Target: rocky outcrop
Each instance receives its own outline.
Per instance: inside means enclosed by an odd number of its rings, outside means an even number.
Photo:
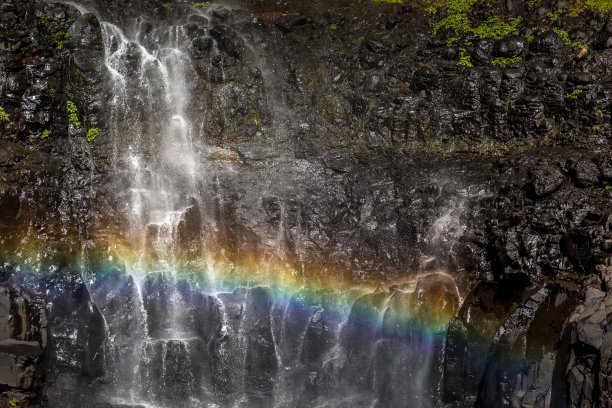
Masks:
[[[509,400],[515,406],[552,407],[560,405],[552,400],[560,395],[565,395],[564,372],[567,366],[568,344],[563,341],[564,324],[575,303],[577,294],[569,292],[566,288],[551,287],[540,289],[524,303],[515,310],[498,330],[493,339],[486,368],[482,376],[476,407],[504,407]]]
[[[1,283],[0,288],[0,387],[13,390],[9,393],[16,393],[15,398],[23,403],[29,402],[33,404],[37,402],[46,376],[44,370],[43,359],[42,355],[47,344],[47,323],[45,310],[39,299],[32,298],[30,293],[9,283]]]
[[[612,339],[610,322],[612,322],[612,297],[610,293],[612,266],[598,265],[598,275],[595,279],[600,279],[601,286],[594,284],[586,289],[584,303],[578,306],[570,317],[567,331],[571,350],[567,372],[567,386],[566,401],[571,408],[578,407],[607,407],[612,399],[612,358],[610,354],[612,349]]]
[[[48,343],[45,352],[45,363],[47,370],[45,394],[50,406],[64,405],[75,406],[85,403],[86,395],[81,394],[80,388],[88,386],[90,381],[100,378],[104,375],[104,343],[106,335],[106,327],[104,318],[96,305],[92,303],[89,292],[81,276],[69,270],[64,270],[44,282],[43,290],[48,294],[46,298],[46,307]]]

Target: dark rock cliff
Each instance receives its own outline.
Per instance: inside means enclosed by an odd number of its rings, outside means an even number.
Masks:
[[[544,17],[558,5],[543,1],[534,11],[521,2],[505,1],[498,11],[522,16],[522,37],[471,40],[464,52],[472,55],[472,67],[459,66],[460,48],[447,45],[449,33],[432,34],[432,17],[420,6],[365,2],[299,3],[245,2],[215,8],[189,22],[192,100],[187,109],[200,129],[193,142],[199,156],[206,159],[214,176],[202,181],[204,214],[193,209],[179,234],[185,254],[203,234],[236,263],[255,254],[273,254],[313,276],[344,270],[351,281],[393,282],[411,271],[443,269],[454,275],[465,298],[451,320],[445,344],[444,374],[437,378],[444,400],[452,407],[607,407],[612,405],[612,319],[612,80],[612,25],[609,15],[588,11],[575,18],[553,25]],[[0,5],[0,102],[11,122],[0,121],[0,280],[0,385],[23,401],[59,407],[66,399],[81,401],[75,383],[95,389],[102,376],[104,335],[123,336],[144,329],[120,325],[136,307],[127,300],[136,291],[119,265],[116,273],[122,284],[84,281],[85,272],[102,275],[91,254],[105,251],[113,236],[124,237],[125,216],[115,187],[127,176],[113,167],[113,153],[127,149],[134,121],[145,123],[143,134],[152,136],[159,130],[144,117],[145,107],[135,106],[132,117],[111,119],[108,101],[112,98],[104,57],[101,20],[127,25],[138,16],[143,32],[154,31],[155,21],[179,21],[189,4],[176,4],[169,9],[158,2],[77,1],[87,12],[68,4],[30,0],[4,0]],[[277,370],[270,345],[274,338],[270,294],[263,288],[255,293],[267,310],[251,309],[247,381],[254,390],[250,402],[267,406]],[[296,322],[311,341],[298,358],[312,363],[326,343],[325,315],[319,313]],[[563,42],[552,28],[562,28],[589,47],[585,55]],[[396,334],[385,333],[377,358],[385,370]],[[202,334],[214,356],[223,345],[222,335],[214,329]],[[67,100],[77,103],[82,127],[71,125],[65,112]],[[358,368],[361,350],[372,346],[368,339],[348,340]],[[379,386],[381,406],[394,406],[403,398]],[[215,227],[202,233],[189,227],[208,218],[215,220]],[[26,267],[50,278],[42,282],[20,274]],[[518,62],[500,66],[490,64],[496,57],[519,58]],[[101,136],[89,143],[84,135],[90,128],[100,128]],[[378,370],[392,383],[403,371]],[[215,306],[201,299],[201,310],[216,316]],[[119,141],[105,137],[118,125]],[[375,374],[357,372],[365,383]],[[279,256],[273,248],[279,241],[285,252]],[[151,281],[150,291],[164,290]],[[150,344],[151,356],[161,346]],[[151,358],[151,370],[161,363]],[[392,304],[402,308],[399,295]],[[103,316],[118,316],[106,323]]]

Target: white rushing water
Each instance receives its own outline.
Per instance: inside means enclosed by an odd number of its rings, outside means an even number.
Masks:
[[[149,50],[141,44],[138,30],[133,38],[128,38],[120,28],[106,21],[102,26],[105,51],[105,64],[111,77],[113,99],[109,103],[115,162],[126,183],[125,190],[129,192],[122,204],[128,214],[134,241],[141,243],[141,252],[147,251],[147,243],[160,257],[159,266],[164,267],[172,263],[177,226],[198,196],[195,177],[197,169],[192,140],[192,124],[185,112],[190,96],[187,84],[188,71],[191,67],[190,59],[184,50],[187,39],[183,27],[173,26],[146,35],[144,41],[155,44],[156,48]],[[128,137],[130,141],[127,151],[122,146]],[[149,265],[139,265],[144,271]]]
[[[288,227],[289,211],[284,202],[279,203],[279,228],[267,243],[280,256],[285,255],[285,236],[290,229],[296,236],[294,251],[302,266],[303,293],[287,292],[271,286],[239,287],[231,293],[217,287],[213,259],[208,260],[207,277],[212,287],[202,288],[197,282],[189,281],[177,270],[180,261],[179,229],[188,223],[187,216],[194,208],[200,211],[202,196],[211,192],[199,190],[206,167],[194,146],[195,129],[202,129],[189,114],[193,96],[189,81],[196,77],[189,51],[191,40],[183,25],[170,25],[154,28],[138,23],[129,31],[107,22],[101,25],[111,97],[107,102],[118,198],[120,211],[129,223],[129,241],[135,244],[136,261],[125,268],[134,279],[130,301],[109,319],[107,354],[108,400],[118,404],[168,408],[181,407],[264,408],[366,406],[386,407],[377,394],[391,375],[380,361],[390,358],[401,361],[413,374],[393,381],[407,386],[402,389],[393,385],[396,400],[407,400],[407,390],[412,390],[418,400],[432,400],[431,385],[432,344],[440,339],[420,333],[422,322],[409,321],[410,330],[399,339],[390,338],[382,332],[388,314],[398,313],[389,304],[396,292],[366,293],[308,292],[304,270],[302,219],[298,210],[296,225]],[[432,240],[462,228],[456,222],[463,203],[454,203],[432,228]],[[278,105],[271,116],[285,122],[286,103],[276,89],[268,95],[267,104]],[[251,52],[268,88],[272,89],[273,69],[263,69],[264,58],[250,45]],[[364,229],[373,230],[378,226],[370,220],[374,204],[370,199],[364,207]],[[416,403],[415,407],[435,406],[426,401]],[[412,292],[407,289],[396,293],[409,298]],[[285,125],[274,128],[276,132],[287,133]],[[201,220],[190,227],[202,231]],[[202,248],[195,248],[196,253],[206,258]],[[261,196],[251,200],[261,204]]]

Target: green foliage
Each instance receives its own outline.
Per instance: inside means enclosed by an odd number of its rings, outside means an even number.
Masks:
[[[330,28],[333,30],[337,30],[338,26],[338,23],[334,23],[330,25]]]
[[[444,0],[439,6],[446,8],[449,14],[466,13],[466,12],[470,11],[474,4],[478,3],[478,0]]]
[[[205,1],[207,2],[197,2],[193,3],[193,6],[197,8],[206,9],[211,4],[210,1]]]
[[[461,51],[460,58],[458,64],[459,65],[467,67],[471,67],[473,66],[471,62],[471,57],[469,56],[464,55],[466,51],[466,49],[464,48],[460,48],[460,53]]]
[[[398,4],[403,4],[403,0],[371,0],[375,3],[381,3]]]
[[[518,62],[522,59],[521,57],[507,58],[501,57],[497,57],[499,58],[495,58],[492,62],[492,65],[505,65]]]
[[[591,10],[603,13],[607,13],[612,11],[612,0],[580,0],[572,3],[567,12],[569,16],[576,17],[586,10]]]
[[[571,93],[566,93],[565,96],[566,99],[577,99],[580,94],[583,93],[583,87],[582,85],[578,85]]]
[[[604,188],[607,190],[612,190],[612,185],[608,185]]]
[[[511,34],[515,35],[519,35],[518,25],[521,21],[521,17],[511,18],[508,24],[500,20],[499,16],[493,16],[479,26],[471,30],[473,32],[483,39],[488,38],[501,39]]]
[[[566,13],[566,10],[562,8],[561,9],[557,9],[553,14],[553,12],[549,12],[548,11],[547,16],[550,20],[551,24],[556,22],[562,15]]]
[[[44,139],[50,136],[51,134],[52,133],[48,130],[44,130],[41,136],[41,139]]]
[[[425,0],[424,10],[431,15],[440,15],[433,27],[433,34],[437,35],[440,29],[451,30],[449,45],[454,44],[455,37],[459,38],[463,35],[470,33],[477,34],[480,39],[488,38],[501,39],[509,35],[520,35],[519,26],[521,22],[521,17],[507,18],[493,14],[498,0]],[[552,25],[565,16],[576,16],[585,10],[597,11],[607,13],[612,11],[612,0],[576,0],[567,7],[557,9],[546,14]],[[578,42],[572,41],[566,36],[559,34],[567,45],[587,49],[586,45]],[[541,0],[526,0],[527,7],[535,7]],[[533,36],[527,36],[528,41],[533,40]],[[554,30],[563,32],[563,30]]]
[[[564,44],[573,47],[577,47],[583,49],[588,49],[588,46],[579,42],[572,42],[567,31],[559,29],[553,29],[553,30],[562,40]]]
[[[451,14],[446,17],[435,25],[434,24],[433,33],[435,36],[441,28],[453,30],[456,35],[462,34],[468,32],[471,28],[471,22],[465,13],[459,13],[457,14]]]
[[[164,3],[163,6],[168,10],[170,10],[172,7],[172,3]]]
[[[592,9],[598,11],[602,13],[607,13],[611,11],[612,11],[612,0],[585,0],[585,4],[588,9]]]
[[[68,100],[67,103],[68,120],[75,126],[78,127],[82,124],[81,123],[78,118],[78,110],[76,106],[72,101]]]
[[[46,13],[42,13],[40,18],[40,22],[41,24],[46,25],[54,24],[55,22],[49,19]]]
[[[518,26],[521,20],[520,17],[512,18],[506,23],[500,16],[491,16],[482,23],[477,25],[471,20],[470,15],[472,15],[473,7],[479,3],[483,4],[490,8],[492,5],[482,0],[434,0],[425,10],[431,14],[436,14],[439,9],[445,12],[446,16],[434,25],[432,34],[436,35],[440,29],[445,29],[454,32],[453,38],[469,33],[474,33],[483,39],[488,38],[500,39],[512,34],[519,34]]]
[[[563,18],[566,15],[570,17],[577,17],[586,10],[603,13],[609,13],[612,9],[612,0],[576,0],[572,2],[571,1],[569,6],[565,8],[560,8],[552,12],[547,13],[547,16],[552,24]],[[573,43],[573,46],[580,46],[582,49],[587,47],[579,43]]]
[[[0,122],[10,122],[10,119],[8,115],[5,111],[3,107],[0,107]]]
[[[593,133],[598,133],[600,131],[600,127],[599,125],[596,125],[592,126],[592,129]]]
[[[599,119],[602,120],[603,120],[603,113],[601,109],[597,107],[594,107],[594,109],[599,115]]]
[[[63,41],[68,38],[69,38],[69,34],[63,30],[61,30],[52,34],[52,37],[56,44],[56,49],[61,50],[63,49]],[[71,17],[65,20],[57,20],[57,21],[49,19],[46,13],[42,13],[40,19],[41,24],[46,26],[63,23],[69,24],[73,21]]]
[[[99,128],[93,128],[89,129],[86,135],[86,138],[88,142],[90,142],[94,140],[99,136],[100,130]]]
[[[1,393],[5,395],[10,398],[8,402],[11,407],[16,407],[19,402],[19,401],[15,396],[13,392],[10,393],[6,392]]]
[[[69,38],[69,34],[63,31],[59,31],[51,35],[53,39],[56,43],[56,47],[59,51],[63,49],[63,40]]]

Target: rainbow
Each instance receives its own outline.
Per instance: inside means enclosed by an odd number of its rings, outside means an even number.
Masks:
[[[114,244],[109,239],[102,250],[91,243],[59,251],[46,247],[44,239],[20,241],[16,249],[9,251],[6,244],[0,247],[0,258],[5,279],[21,284],[35,284],[40,279],[51,274],[79,271],[88,286],[93,289],[102,282],[121,282],[122,275],[131,275],[137,283],[142,284],[151,273],[162,272],[171,283],[187,282],[191,290],[215,296],[222,293],[230,293],[238,288],[253,288],[259,286],[269,288],[273,303],[284,304],[286,316],[299,316],[305,310],[325,309],[328,316],[334,320],[329,323],[337,326],[348,318],[364,331],[373,331],[372,324],[380,327],[385,319],[396,326],[417,325],[422,332],[445,332],[449,320],[460,307],[462,296],[454,278],[443,271],[410,274],[405,277],[391,281],[355,280],[353,276],[345,271],[328,268],[315,274],[306,274],[305,268],[298,270],[290,263],[276,257],[258,257],[250,253],[238,261],[230,259],[221,250],[215,255],[176,257],[170,261],[160,260],[146,255],[123,242]]]

